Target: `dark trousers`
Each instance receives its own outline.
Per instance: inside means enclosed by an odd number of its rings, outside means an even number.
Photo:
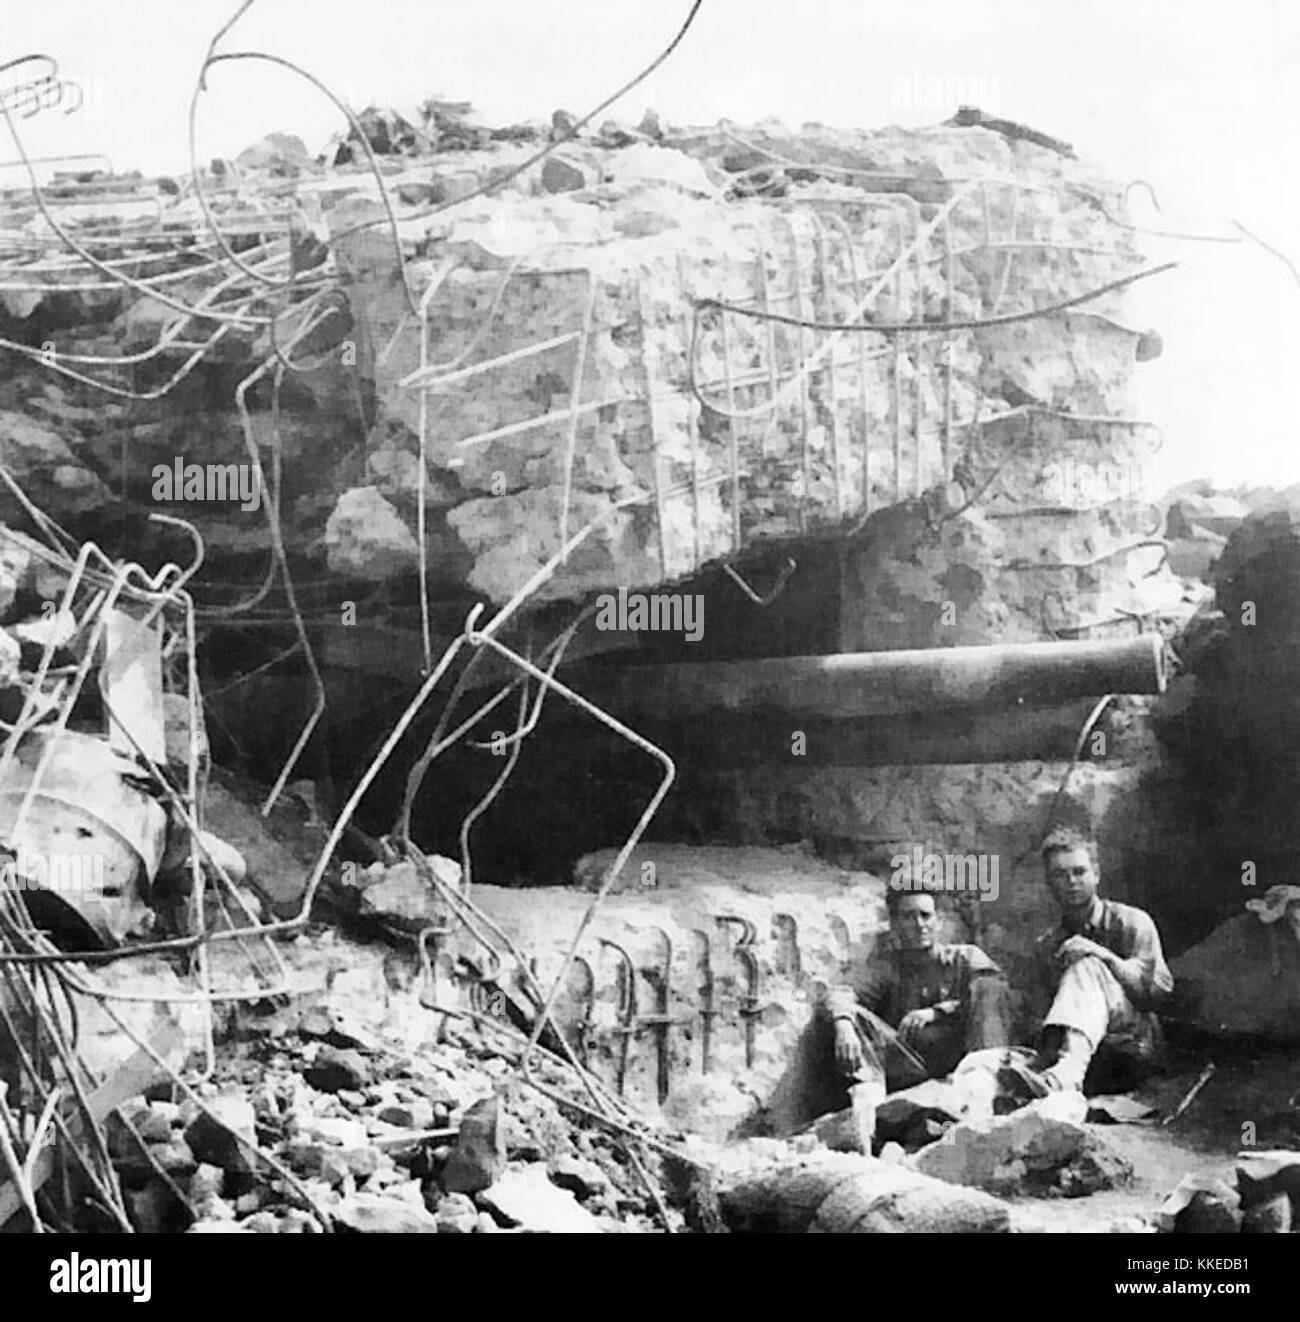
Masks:
[[[928,1079],[948,1076],[968,1052],[1011,1045],[1009,990],[1006,980],[993,974],[972,979],[967,997],[957,1014],[949,1017],[944,1022],[924,1027],[908,1047],[917,1060],[913,1062],[894,1040],[893,1027],[870,1011],[859,1006],[854,1020],[863,1049],[864,1065],[859,1074],[859,1081],[881,1081],[891,1092]]]

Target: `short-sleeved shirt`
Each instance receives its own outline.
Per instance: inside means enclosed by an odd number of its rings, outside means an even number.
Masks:
[[[1074,935],[1085,936],[1125,960],[1140,960],[1143,970],[1142,992],[1129,996],[1137,1010],[1156,1009],[1173,991],[1173,978],[1165,961],[1157,928],[1149,915],[1141,909],[1114,901],[1097,898],[1086,919],[1080,924],[1062,923],[1045,934],[1040,943],[1040,952],[1049,962],[1063,941]],[[1054,986],[1058,976],[1053,964],[1047,972],[1050,984]]]
[[[955,1013],[967,1002],[971,980],[978,975],[1000,973],[999,967],[978,946],[971,944],[937,944],[927,952],[904,951],[895,947],[886,949],[881,959],[874,960],[865,977],[856,985],[837,986],[828,996],[828,1008],[834,1018],[851,1017],[856,1006],[864,1006],[895,1027],[912,1010],[937,1007],[943,1012]]]

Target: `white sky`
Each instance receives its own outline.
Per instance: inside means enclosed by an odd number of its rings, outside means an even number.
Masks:
[[[610,113],[635,121],[649,104],[675,124],[775,118],[864,127],[937,123],[963,100],[1062,137],[1121,177],[1151,180],[1176,227],[1227,233],[1225,218],[1236,218],[1300,263],[1300,192],[1295,171],[1300,129],[1300,5],[1292,0],[754,0],[706,0],[696,24],[667,66]],[[557,106],[582,114],[656,55],[686,15],[688,0],[258,0],[221,47],[275,52],[304,66],[352,103],[414,103],[432,94],[472,101],[490,124],[546,116]],[[1141,368],[1144,413],[1168,429],[1151,477],[1155,489],[1192,476],[1210,476],[1222,484],[1300,481],[1296,418],[1300,404],[1300,288],[1281,263],[1253,246],[1150,242],[1151,260],[1181,259],[1182,269],[1143,288],[1141,310],[1165,338],[1164,357]],[[34,49],[48,52],[86,88],[84,110],[65,118],[53,111],[21,123],[32,153],[105,151],[119,168],[174,173],[188,167],[187,114],[195,77],[209,40],[237,7],[226,0],[0,0],[0,61]],[[313,88],[282,70],[245,63],[214,68],[200,106],[199,157],[230,156],[271,130],[297,133],[316,151],[338,126],[335,111]]]

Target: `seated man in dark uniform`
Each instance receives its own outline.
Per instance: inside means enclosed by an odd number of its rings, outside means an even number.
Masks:
[[[1043,936],[1039,948],[1052,1001],[1044,1018],[1040,1051],[1029,1067],[1011,1066],[998,1080],[1009,1090],[1031,1098],[1058,1090],[1081,1089],[1094,1059],[1110,1073],[1107,1089],[1132,1087],[1151,1066],[1159,1045],[1160,1029],[1155,1010],[1168,1003],[1174,986],[1154,921],[1144,910],[1099,897],[1096,843],[1077,831],[1061,828],[1048,835],[1042,849],[1046,881],[1061,912],[1061,923]]]
[[[996,964],[976,945],[938,943],[939,917],[933,893],[891,889],[887,894],[890,918],[889,947],[858,985],[837,986],[828,996],[828,1009],[834,1021],[836,1062],[846,1077],[898,1087],[949,1074],[966,1053],[988,1047],[1004,1047],[1010,1042],[1007,1006],[1007,986]],[[906,1052],[894,1048],[892,1028]]]

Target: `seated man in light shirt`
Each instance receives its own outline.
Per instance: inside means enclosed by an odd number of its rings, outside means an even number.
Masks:
[[[1158,1050],[1160,1032],[1155,1010],[1168,1003],[1174,986],[1154,921],[1144,910],[1099,897],[1096,843],[1076,830],[1062,828],[1051,833],[1041,847],[1046,880],[1061,913],[1061,922],[1041,939],[1039,948],[1052,998],[1044,1019],[1039,1055],[1027,1066],[1011,1065],[999,1077],[1000,1084],[1023,1097],[1039,1097],[1053,1091],[1082,1089],[1089,1067],[1100,1052],[1138,1067],[1149,1064]]]

